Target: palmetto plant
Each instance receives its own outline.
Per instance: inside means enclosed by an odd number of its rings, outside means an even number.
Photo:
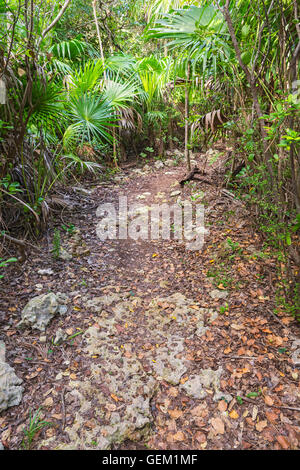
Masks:
[[[101,96],[88,93],[86,93],[78,97],[76,96],[71,97],[68,103],[68,115],[71,123],[64,133],[63,139],[64,147],[69,150],[74,149],[77,145],[82,145],[87,142],[91,143],[94,139],[98,139],[107,141],[111,141],[111,136],[108,131],[108,128],[114,125],[116,118],[113,114],[113,112],[111,104]]]
[[[134,101],[137,100],[139,95],[141,95],[142,91],[139,87],[139,85],[135,77],[128,79],[124,82],[118,75],[114,78],[105,80],[104,84],[103,95],[107,101],[111,104],[112,107],[120,112],[122,109],[126,109],[133,105]]]
[[[189,59],[193,67],[200,64],[202,69],[202,74],[211,73],[211,69],[216,74],[218,61],[225,61],[230,55],[231,49],[228,43],[229,36],[221,13],[209,2],[200,7],[192,6],[189,9],[177,10],[172,14],[166,14],[162,19],[158,19],[148,33],[148,38],[156,38],[168,40],[167,46],[171,50],[175,49],[179,51],[179,62],[184,56]]]
[[[89,60],[84,64],[79,66],[79,68],[73,72],[70,76],[68,81],[69,85],[68,89],[70,90],[71,95],[79,97],[86,93],[91,91],[95,92],[100,90],[101,88],[103,76],[104,66],[103,62],[100,60]]]
[[[149,21],[155,19],[163,14],[167,13],[171,10],[179,9],[183,7],[184,5],[197,4],[201,2],[201,0],[142,0],[145,12],[146,18]]]
[[[136,68],[137,74],[144,92],[144,102],[146,106],[147,111],[156,109],[157,103],[160,103],[162,101],[164,92],[169,76],[169,65],[167,60],[152,55],[146,58],[142,59],[137,63]]]
[[[87,54],[92,54],[97,57],[97,51],[93,47],[93,46],[86,42],[75,38],[70,40],[64,41],[58,41],[56,40],[54,44],[49,48],[49,53],[58,59],[67,59],[71,61],[78,59],[81,61]]]
[[[64,123],[66,123],[64,108],[64,103],[65,99],[64,95],[64,91],[61,85],[47,79],[45,81],[40,78],[34,82],[32,92],[32,100],[33,110],[30,119],[29,124],[32,124],[38,128],[43,128],[47,129],[48,133],[50,132],[54,135],[57,130],[63,128]]]

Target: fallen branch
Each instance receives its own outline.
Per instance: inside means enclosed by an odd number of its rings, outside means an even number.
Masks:
[[[25,249],[30,247],[38,251],[42,251],[39,248],[32,244],[24,240],[20,240],[13,237],[1,231],[0,235],[1,235],[6,239],[18,246],[20,255],[18,259],[20,263],[24,262],[26,260],[26,256]]]
[[[209,184],[214,184],[210,181],[205,179],[195,178],[195,174],[199,174],[203,175],[204,174],[202,170],[200,170],[196,165],[188,174],[188,175],[178,183],[182,186],[183,186],[185,182],[192,180],[194,180]]]

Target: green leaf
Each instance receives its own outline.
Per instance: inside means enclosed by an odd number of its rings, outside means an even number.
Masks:
[[[280,354],[284,354],[287,350],[287,348],[279,348],[278,351]]]
[[[247,394],[246,397],[249,398],[254,398],[260,395],[258,394],[260,393],[255,392],[251,392]]]

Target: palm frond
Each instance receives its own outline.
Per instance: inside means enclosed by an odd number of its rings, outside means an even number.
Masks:
[[[79,97],[75,96],[71,97],[69,105],[69,117],[72,123],[66,130],[64,134],[63,140],[65,148],[70,148],[75,144],[82,144],[85,142],[92,142],[93,139],[111,141],[111,136],[108,132],[108,127],[113,126],[116,118],[113,114],[112,108],[109,102],[101,97],[89,94],[85,94]]]
[[[80,66],[78,70],[73,72],[70,77],[71,90],[74,95],[79,96],[84,94],[90,91],[99,89],[101,80],[103,76],[104,66],[102,60],[89,60],[84,66]]]
[[[30,118],[30,124],[34,125],[38,128],[47,128],[53,132],[57,129],[61,129],[61,125],[66,121],[63,104],[64,100],[62,87],[53,82],[47,81],[43,84],[42,80],[36,80],[33,85],[32,96],[33,112]]]

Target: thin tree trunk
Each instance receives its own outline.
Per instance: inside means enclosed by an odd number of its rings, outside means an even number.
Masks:
[[[185,158],[187,166],[188,171],[191,171],[191,166],[189,148],[189,86],[190,68],[190,64],[188,64],[186,81],[185,92],[185,153]]]
[[[96,7],[96,0],[93,0],[92,7],[93,5],[93,11],[96,29],[99,43],[101,59],[102,59],[103,65],[105,64],[104,57],[102,42],[100,32],[97,16]],[[105,69],[103,73],[104,80],[106,80],[106,76]]]
[[[251,92],[252,96],[253,104],[258,120],[259,127],[262,140],[264,154],[265,160],[266,165],[272,178],[271,181],[273,185],[274,181],[274,174],[272,166],[269,161],[270,157],[268,149],[268,142],[266,138],[267,134],[265,128],[265,123],[263,118],[263,114],[261,108],[258,97],[258,91],[256,85],[255,70],[255,66],[254,64],[251,73],[247,66],[243,63],[241,55],[241,50],[239,46],[232,21],[229,10],[229,0],[226,0],[226,4],[221,10],[224,16],[231,38],[235,51],[239,64],[246,76]],[[264,27],[264,23],[260,28],[260,35]]]

